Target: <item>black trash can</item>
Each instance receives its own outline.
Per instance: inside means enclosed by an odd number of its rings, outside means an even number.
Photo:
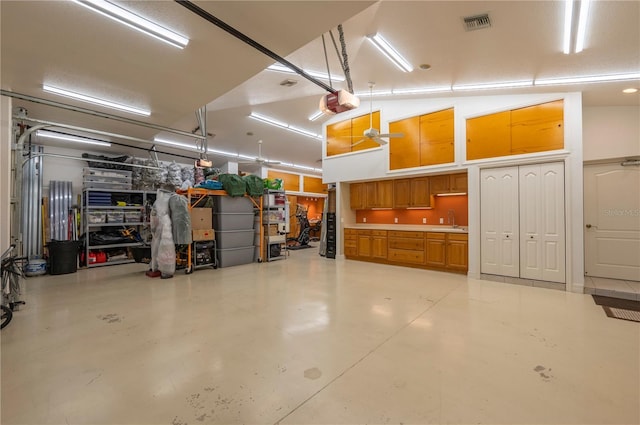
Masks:
[[[73,273],[77,272],[78,252],[80,241],[61,241],[53,240],[48,244],[49,254],[49,273],[53,275]]]

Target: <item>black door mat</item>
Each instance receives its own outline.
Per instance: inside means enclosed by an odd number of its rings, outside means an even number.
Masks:
[[[603,309],[608,317],[629,321],[640,322],[640,301],[636,301],[600,296],[596,295],[592,295],[594,302],[598,305],[603,307]]]

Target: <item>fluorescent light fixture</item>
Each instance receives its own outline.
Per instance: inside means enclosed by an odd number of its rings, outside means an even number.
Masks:
[[[321,140],[322,136],[313,132],[306,130],[287,124],[266,116],[252,112],[249,117],[254,119],[268,124],[277,127],[309,137]]]
[[[237,157],[241,159],[254,160],[257,158],[253,156],[250,156],[242,154],[238,154]]]
[[[340,82],[345,81],[344,77],[338,74],[331,74],[331,78],[329,78],[329,75],[325,73],[303,69],[304,72],[311,76],[321,79],[335,81]],[[295,71],[281,64],[277,63],[268,67],[267,70],[286,73],[291,74],[297,74]]]
[[[78,93],[44,84],[43,85],[43,91],[56,94],[66,97],[111,108],[139,115],[150,116],[151,112],[146,110],[101,99]]]
[[[626,88],[628,89],[623,89],[623,93],[627,94],[631,94],[639,92],[637,88]]]
[[[410,210],[430,210],[434,208],[432,207],[408,207],[405,209]]]
[[[420,94],[433,93],[444,92],[448,92],[452,91],[452,86],[443,86],[441,87],[428,87],[420,88],[398,89],[393,89],[392,92],[393,95]]]
[[[573,0],[565,0],[565,10],[564,25],[563,48],[563,54],[570,54],[571,40],[572,27],[573,5]]]
[[[73,142],[108,147],[112,144],[108,142],[81,136],[77,136],[59,133],[49,131],[45,130],[37,130],[37,136],[42,137]]]
[[[322,111],[319,110],[312,115],[307,118],[311,121],[314,121],[325,115]]]
[[[589,83],[608,82],[634,80],[640,80],[640,73],[630,73],[624,74],[601,75],[591,76],[573,77],[559,78],[539,79],[535,80],[535,85],[557,85],[570,84]]]
[[[458,196],[467,195],[467,193],[465,192],[462,192],[458,193],[446,193],[436,194],[435,196],[441,197],[448,196]]]
[[[401,70],[405,72],[409,72],[413,71],[413,67],[409,63],[392,45],[379,34],[375,33],[366,37],[374,44],[374,45],[381,52],[393,63]]]
[[[193,150],[197,150],[197,148],[194,143],[194,145],[190,145],[190,144],[173,141],[160,138],[155,137],[157,138],[154,138],[154,142],[185,148]]]
[[[590,5],[590,0],[582,0],[580,3],[580,8],[577,34],[575,48],[575,53],[578,53],[582,51],[584,47],[585,36],[588,16]]]
[[[359,92],[355,93],[356,98],[357,97],[370,97],[385,96],[389,96],[393,95],[393,91],[391,90],[378,90],[380,91],[376,91],[370,92],[372,91],[363,92]]]
[[[143,33],[178,48],[183,49],[188,44],[189,39],[127,10],[105,0],[73,0],[74,2],[102,15]]]
[[[451,88],[455,91],[458,90],[479,90],[488,89],[511,88],[533,86],[533,80],[527,80],[525,81],[507,82],[503,82],[480,84],[459,85],[455,85]]]
[[[219,155],[232,157],[237,158],[238,156],[238,154],[236,153],[225,151],[218,150],[214,149],[207,149],[207,153],[211,153]]]

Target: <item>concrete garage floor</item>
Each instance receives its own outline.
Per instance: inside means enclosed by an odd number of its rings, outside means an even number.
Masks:
[[[589,295],[470,279],[460,275],[350,261],[324,259],[311,249],[292,252],[288,260],[211,270],[199,270],[190,276],[179,272],[170,280],[144,277],[145,265],[137,264],[80,270],[76,274],[28,278],[24,295],[28,304],[1,333],[1,424],[275,424],[437,423],[634,424],[640,423],[640,324],[608,318]]]

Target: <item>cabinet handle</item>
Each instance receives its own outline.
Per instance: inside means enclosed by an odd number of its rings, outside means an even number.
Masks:
[[[530,239],[533,239],[535,237],[531,236],[530,235]]]
[[[586,227],[586,228],[590,228],[593,226],[591,224],[587,224]]]

